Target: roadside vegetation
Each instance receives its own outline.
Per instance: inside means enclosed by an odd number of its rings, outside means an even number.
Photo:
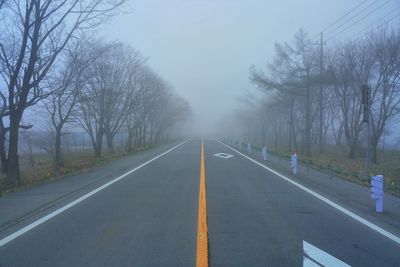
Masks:
[[[274,57],[265,66],[251,66],[249,75],[257,93],[251,92],[242,98],[232,120],[227,125],[231,130],[231,138],[265,146],[282,156],[287,157],[295,150],[303,163],[321,170],[328,170],[339,176],[365,185],[369,184],[371,176],[380,174],[384,176],[386,189],[394,193],[399,194],[400,177],[400,28],[395,25],[391,26],[386,24],[368,30],[365,34],[357,38],[334,43],[323,41],[323,35],[313,38],[303,29],[299,30],[290,42],[276,42]]]
[[[326,146],[324,154],[317,154],[317,148],[312,150],[314,156],[308,157],[304,155],[300,155],[298,159],[300,163],[328,174],[343,178],[350,181],[369,187],[371,181],[365,178],[365,158],[360,156],[353,159],[347,159],[345,151],[347,150],[343,147],[331,146]],[[400,197],[400,167],[399,163],[400,155],[400,151],[396,150],[379,150],[381,161],[379,164],[371,164],[371,173],[378,174],[385,174],[384,178],[385,180],[384,187],[386,192],[389,192]],[[281,147],[279,148],[271,148],[270,153],[282,158],[289,160],[290,156],[290,151]]]
[[[298,155],[298,162],[304,166],[321,172],[331,176],[339,177],[358,184],[369,187],[370,185],[370,179],[366,179],[365,174],[365,158],[362,157],[362,151],[356,151],[358,156],[350,160],[346,155],[346,148],[333,145],[326,145],[324,154],[318,154],[318,147],[312,147],[312,156],[307,156],[303,154]],[[399,163],[400,155],[400,151],[391,149],[385,150],[379,148],[379,153],[381,156],[381,162],[378,164],[372,164],[370,171],[375,174],[385,174],[384,179],[384,190],[394,195],[400,196],[400,167]],[[288,171],[292,152],[286,146],[269,146],[267,151],[270,156],[287,161]],[[254,143],[250,145],[261,155],[262,147],[260,143]],[[246,142],[242,142],[242,149],[247,150]],[[237,148],[239,148],[237,143],[239,140],[234,141]]]
[[[96,157],[91,149],[66,153],[64,154],[64,165],[56,170],[54,167],[53,157],[47,153],[34,154],[34,162],[33,165],[31,155],[26,154],[22,154],[20,159],[21,169],[21,182],[18,187],[15,187],[13,191],[20,191],[38,184],[44,183],[59,179],[66,175],[83,173],[87,172],[93,167],[105,164],[119,158],[131,155],[150,148],[157,146],[157,143],[146,147],[137,147],[128,152],[126,149],[118,148],[112,153],[106,152],[100,157]],[[3,186],[0,190],[0,196],[4,195],[8,191]],[[5,178],[4,174],[0,174],[0,181]]]
[[[0,93],[0,156],[2,179],[1,186],[8,190],[14,190],[28,183],[33,183],[47,176],[52,177],[52,173],[64,173],[80,167],[71,161],[67,165],[64,150],[75,150],[77,146],[77,136],[85,134],[84,149],[92,148],[93,159],[87,155],[81,164],[101,161],[116,154],[115,143],[116,136],[123,136],[125,152],[128,152],[167,140],[173,131],[190,116],[191,110],[187,101],[176,94],[173,87],[150,67],[141,52],[130,46],[120,42],[108,41],[98,36],[97,27],[119,13],[126,10],[126,0],[66,1],[42,1],[38,0],[0,1]],[[27,168],[20,156],[27,149],[31,168]],[[46,160],[33,162],[33,155],[42,153],[47,152]],[[80,159],[86,152],[75,156]]]

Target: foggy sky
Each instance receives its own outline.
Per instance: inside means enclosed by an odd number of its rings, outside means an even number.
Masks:
[[[338,0],[333,1],[323,0],[296,0],[289,1],[277,0],[269,1],[225,0],[138,0],[129,2],[132,12],[114,17],[111,22],[101,28],[100,34],[110,40],[120,40],[140,50],[148,59],[149,65],[172,85],[179,94],[189,101],[195,115],[194,123],[200,128],[209,128],[229,114],[237,104],[237,98],[253,87],[248,79],[248,69],[253,63],[258,67],[265,66],[266,62],[272,58],[274,42],[291,41],[295,32],[302,27],[317,39],[320,31],[346,13],[362,1]],[[352,37],[362,29],[378,20],[395,8],[400,7],[400,2],[395,0],[387,1],[383,0],[374,7],[384,6],[353,27],[339,35],[328,43]],[[372,4],[375,0],[370,0],[365,6]]]

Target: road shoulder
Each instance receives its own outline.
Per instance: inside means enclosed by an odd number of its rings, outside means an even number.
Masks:
[[[375,203],[370,197],[370,189],[335,176],[326,174],[310,168],[298,163],[298,172],[295,176],[290,173],[290,166],[289,161],[269,155],[267,161],[264,161],[260,151],[253,150],[251,155],[244,149],[240,150],[236,145],[232,147],[237,150],[256,161],[288,177],[294,181],[310,189],[362,217],[388,231],[398,236],[400,235],[400,198],[387,193],[384,196],[384,213],[375,213]],[[226,145],[232,146],[232,145],[225,142]]]
[[[0,235],[4,236],[10,233],[31,221],[32,221],[57,208],[107,182],[127,171],[154,157],[179,143],[174,141],[173,143],[165,144],[124,157],[112,161],[100,166],[94,166],[84,173],[68,175],[54,181],[42,184],[17,192],[9,194],[0,198],[0,209],[1,213],[0,220]]]

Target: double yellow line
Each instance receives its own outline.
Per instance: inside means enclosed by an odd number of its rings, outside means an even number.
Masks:
[[[203,141],[202,139],[201,148],[201,162],[200,175],[199,198],[198,219],[197,242],[197,246],[196,267],[208,267],[208,238],[207,215],[206,191],[205,172],[204,147]]]

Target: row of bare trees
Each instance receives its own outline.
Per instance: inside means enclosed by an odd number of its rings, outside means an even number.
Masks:
[[[128,133],[126,148],[129,152],[136,146],[157,143],[168,130],[179,122],[184,121],[190,113],[190,108],[186,101],[176,95],[170,86],[147,66],[146,62],[142,55],[131,47],[117,42],[107,43],[94,39],[81,38],[76,42],[72,42],[73,45],[66,56],[64,64],[59,70],[53,86],[59,88],[57,92],[52,94],[42,102],[50,121],[54,138],[54,165],[56,169],[64,164],[61,149],[61,136],[66,133],[65,126],[74,126],[82,129],[89,135],[95,156],[101,157],[104,142],[109,152],[114,154],[114,137],[121,131]]]
[[[26,111],[44,109],[55,133],[55,151],[54,160],[56,168],[63,163],[60,143],[66,125],[77,122],[91,137],[96,156],[101,156],[103,135],[107,140],[108,149],[112,150],[112,140],[116,133],[124,127],[132,130],[132,143],[137,142],[135,134],[139,133],[140,139],[150,138],[154,141],[161,136],[160,124],[167,127],[184,112],[188,110],[187,103],[175,96],[167,84],[147,67],[141,54],[130,47],[117,43],[105,43],[100,40],[84,37],[84,32],[94,28],[117,13],[126,0],[0,0],[0,74],[2,79],[0,83],[0,153],[2,172],[6,174],[6,187],[11,188],[20,183],[19,149],[20,129],[30,129],[35,121],[22,123]],[[178,112],[179,116],[168,117],[174,112]],[[168,122],[163,121],[157,124],[155,121],[164,119]],[[40,111],[38,120],[42,119]]]
[[[400,29],[381,28],[372,32],[360,39],[343,42],[331,46],[325,49],[323,58],[321,58],[320,48],[315,45],[304,30],[299,30],[291,43],[275,43],[275,55],[265,71],[251,67],[250,72],[250,80],[266,94],[253,108],[240,110],[239,120],[246,125],[244,135],[259,139],[262,143],[271,142],[276,146],[287,144],[290,150],[295,149],[310,157],[314,146],[322,153],[326,144],[346,145],[349,158],[355,158],[358,148],[366,144],[365,131],[366,125],[363,121],[361,86],[368,85],[371,89],[371,133],[370,144],[372,148],[374,163],[378,161],[377,148],[383,136],[400,118]],[[246,117],[259,118],[256,120],[247,120]]]

